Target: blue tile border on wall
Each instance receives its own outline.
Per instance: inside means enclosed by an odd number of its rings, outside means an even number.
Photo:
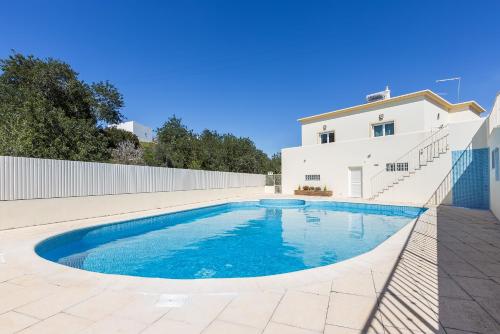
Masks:
[[[489,148],[482,148],[478,149],[470,149],[465,151],[461,150],[452,152],[452,203],[456,206],[477,209],[489,209],[490,196],[489,171]]]

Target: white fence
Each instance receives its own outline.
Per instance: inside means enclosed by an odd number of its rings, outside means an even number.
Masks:
[[[234,188],[243,187],[256,187],[265,185],[265,175],[252,174],[153,167],[86,162],[0,156],[0,201],[27,199],[52,198],[105,195],[139,193],[164,192],[192,190]]]

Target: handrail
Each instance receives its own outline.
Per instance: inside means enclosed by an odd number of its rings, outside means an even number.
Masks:
[[[444,131],[448,126],[442,126],[435,132],[434,132],[395,160],[390,162],[394,164],[394,171],[387,171],[387,165],[382,167],[381,170],[371,177],[371,199],[375,198],[387,188],[395,184],[404,177],[413,173],[418,169],[430,162],[441,154],[447,151],[448,147],[447,141],[449,133]],[[402,166],[398,165],[401,163],[405,164]]]
[[[428,200],[423,206],[428,207],[432,202],[434,206],[435,205],[441,204],[442,200],[446,197],[451,189],[451,185],[448,185],[447,180],[449,180],[456,167],[459,163],[462,163],[462,159],[466,154],[472,150],[472,146],[473,138],[469,143],[464,149],[460,155],[452,165],[451,169],[449,171],[438,186],[434,192]],[[441,195],[440,201],[438,204],[437,195]]]
[[[410,152],[414,150],[429,139],[448,127],[447,125],[445,126],[441,125],[436,132],[432,133],[432,129],[430,135],[421,141],[416,145],[411,148],[405,153],[400,157],[393,161],[395,162],[399,161],[404,157]],[[382,169],[370,178],[373,179],[377,176],[385,171],[385,168],[380,168]]]
[[[473,150],[472,144],[478,132],[480,131],[481,127],[479,127],[472,137],[470,141],[452,165],[452,166],[448,172],[439,185],[424,205],[424,207],[429,207],[432,202],[435,205],[440,205],[444,199],[449,193],[452,189],[453,185],[452,186],[451,181],[446,182],[451,179],[453,173],[458,165],[463,162],[463,158]],[[491,115],[490,114],[483,122],[488,122]],[[438,195],[441,195],[440,199],[437,198]]]

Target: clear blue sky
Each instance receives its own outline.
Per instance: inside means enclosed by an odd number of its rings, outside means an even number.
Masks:
[[[0,57],[6,57],[12,49],[37,56],[58,58],[71,64],[86,81],[110,80],[125,96],[127,118],[157,128],[172,114],[180,116],[188,126],[198,131],[207,128],[252,138],[266,153],[273,153],[283,147],[296,146],[300,144],[300,130],[296,118],[363,103],[365,94],[381,90],[388,84],[394,96],[426,88],[449,94],[444,97],[453,102],[457,99],[455,83],[437,85],[434,80],[454,76],[462,76],[462,100],[474,99],[489,110],[496,92],[500,90],[500,1],[274,1],[204,0],[192,1],[26,1],[4,1],[0,14]]]

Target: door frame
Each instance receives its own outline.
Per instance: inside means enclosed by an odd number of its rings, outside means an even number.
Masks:
[[[349,197],[356,198],[363,198],[363,167],[361,166],[349,166],[348,169],[348,183]],[[360,179],[360,196],[353,196],[352,189],[352,170],[359,170],[361,174]]]

